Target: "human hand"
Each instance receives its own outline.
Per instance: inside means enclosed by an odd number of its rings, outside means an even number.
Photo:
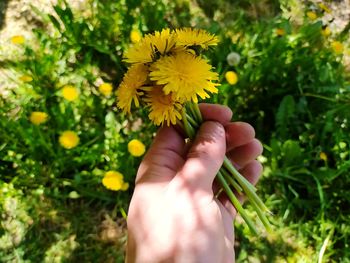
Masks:
[[[224,193],[215,198],[218,188],[214,180],[217,173],[222,165],[225,154],[252,184],[256,183],[262,171],[262,165],[254,159],[263,152],[261,144],[255,137],[255,131],[249,124],[241,122],[230,122],[232,115],[231,109],[223,106],[208,104],[201,104],[200,108],[205,122],[201,126],[194,140],[190,145],[185,143],[184,139],[174,127],[161,127],[137,172],[135,190],[130,204],[127,221],[128,227],[128,240],[126,256],[126,262],[234,262],[234,234],[233,221],[236,211]]]

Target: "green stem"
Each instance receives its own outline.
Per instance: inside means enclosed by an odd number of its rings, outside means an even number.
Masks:
[[[219,181],[223,187],[227,195],[232,203],[243,218],[249,227],[251,231],[255,234],[257,234],[257,231],[253,223],[241,205],[239,201],[233,193],[229,186],[225,180],[221,172],[219,171],[217,175],[217,177]]]
[[[242,194],[243,189],[241,187],[232,177],[228,171],[226,169],[222,168],[221,170],[220,168],[220,172],[224,175],[224,177],[228,183],[230,183],[235,189],[239,194]]]
[[[186,117],[189,122],[194,128],[198,129],[199,127],[198,123],[196,123],[196,121],[188,114],[186,114]]]
[[[234,177],[238,182],[243,189],[249,200],[251,201],[253,200],[258,206],[260,208],[264,211],[268,211],[268,209],[257,195],[255,192],[256,188],[251,185],[250,182],[245,179],[233,166],[226,156],[225,157],[223,165],[230,172],[231,172]]]
[[[199,107],[197,103],[191,103],[190,105],[195,113],[197,118],[200,124],[201,123],[203,122],[203,120]]]
[[[181,112],[182,114],[183,121],[184,127],[186,134],[190,137],[188,138],[193,139],[195,135],[195,132],[193,128],[189,123],[189,122],[187,118],[186,111],[185,107],[183,107]]]

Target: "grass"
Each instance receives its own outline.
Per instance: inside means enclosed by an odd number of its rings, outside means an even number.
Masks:
[[[236,256],[238,262],[349,262],[349,248],[350,225],[348,208],[350,204],[348,184],[350,167],[349,106],[350,100],[349,73],[346,69],[345,58],[347,50],[346,28],[327,37],[321,33],[325,24],[320,19],[311,22],[304,14],[310,7],[282,1],[263,4],[259,1],[239,1],[234,5],[225,0],[213,3],[198,1],[198,6],[188,1],[130,1],[124,2],[90,0],[85,12],[74,10],[63,0],[56,5],[54,14],[37,14],[45,27],[35,29],[31,40],[22,45],[12,45],[0,61],[0,66],[6,74],[8,88],[0,97],[0,212],[1,216],[0,239],[0,262],[122,262],[125,243],[125,215],[132,192],[134,176],[141,159],[130,156],[127,151],[127,142],[136,138],[149,145],[156,129],[147,120],[146,112],[141,110],[130,116],[124,116],[116,109],[114,96],[105,96],[97,90],[101,83],[112,83],[115,91],[127,67],[122,61],[122,53],[130,44],[130,34],[133,29],[144,34],[167,27],[194,26],[206,29],[220,37],[221,43],[207,56],[220,75],[221,84],[219,95],[211,97],[211,102],[226,104],[234,110],[234,120],[247,121],[255,127],[257,136],[264,144],[264,154],[260,159],[265,167],[262,179],[258,186],[258,193],[272,212],[270,218],[273,224],[272,234],[255,237],[239,216],[236,223]],[[100,183],[104,173],[110,170],[120,171],[131,186],[128,191],[110,192]],[[65,150],[58,142],[59,135],[66,130],[76,131],[80,138],[80,144],[72,150]],[[50,117],[44,125],[34,126],[28,119],[31,111],[46,111]],[[72,85],[79,90],[79,99],[73,102],[66,101],[61,94],[64,85]],[[242,57],[238,65],[230,66],[225,59],[232,50]],[[238,84],[230,85],[224,76],[228,70],[237,72]],[[338,55],[331,46],[335,40],[341,40],[345,51]],[[27,83],[18,79],[27,74],[34,79]],[[286,32],[281,37],[275,33],[278,27]],[[313,6],[320,18],[322,11]],[[284,18],[287,12],[292,19]],[[252,214],[248,204],[248,214]]]

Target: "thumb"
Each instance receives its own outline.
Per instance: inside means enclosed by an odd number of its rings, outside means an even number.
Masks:
[[[226,141],[224,128],[219,122],[207,121],[202,124],[191,147],[188,152],[186,161],[178,176],[185,180],[190,187],[198,187],[206,191],[212,191],[212,185],[215,177],[221,166],[222,165],[226,150]]]

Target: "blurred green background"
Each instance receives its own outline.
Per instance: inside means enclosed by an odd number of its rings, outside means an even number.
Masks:
[[[347,13],[350,8],[347,1],[225,0],[214,1],[194,0],[126,0],[122,1],[100,0],[58,1],[52,5],[40,6],[44,1],[22,1],[13,0],[0,2],[0,123],[0,262],[122,262],[126,238],[125,219],[136,170],[142,157],[134,157],[128,151],[128,141],[138,139],[148,147],[156,130],[147,119],[147,111],[140,109],[131,116],[124,116],[116,107],[115,92],[128,66],[122,62],[123,51],[141,35],[165,28],[191,27],[202,28],[219,35],[220,44],[207,55],[220,77],[221,85],[219,94],[212,97],[209,101],[227,105],[234,111],[234,120],[247,121],[255,127],[257,136],[264,144],[264,153],[259,158],[265,168],[257,191],[272,212],[273,233],[269,235],[253,236],[239,217],[236,221],[236,262],[350,262],[350,163],[349,148],[350,142],[349,27]],[[130,186],[126,191],[109,191],[101,182],[106,171],[119,171]],[[59,142],[60,135],[67,130],[74,131],[79,137],[79,144],[71,149],[64,148]],[[30,117],[34,111],[46,112],[47,120],[37,126]],[[77,98],[69,101],[62,90],[68,85],[75,88]],[[101,83],[110,83],[114,87],[111,94],[100,92]],[[27,31],[17,30],[16,25],[23,23]],[[23,8],[17,12],[14,6]]]

